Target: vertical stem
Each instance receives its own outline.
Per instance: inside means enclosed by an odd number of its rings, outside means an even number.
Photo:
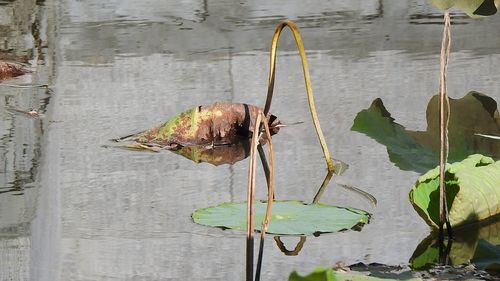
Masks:
[[[253,281],[253,267],[254,245],[254,210],[253,205],[255,194],[256,168],[256,150],[262,151],[259,142],[259,129],[262,123],[265,129],[265,133],[268,141],[269,167],[268,184],[268,199],[265,219],[262,223],[261,230],[261,235],[257,268],[255,280],[260,280],[260,271],[262,264],[264,242],[265,234],[270,218],[274,196],[274,156],[270,131],[267,118],[263,113],[259,111],[254,127],[254,133],[252,137],[251,144],[250,160],[248,178],[247,212],[247,242],[246,265],[246,281]]]
[[[268,192],[269,192],[270,182],[270,175],[269,164],[268,164],[266,156],[261,144],[259,144],[257,148],[258,148],[258,151],[261,161],[265,175],[268,188]]]
[[[268,140],[269,169],[268,186],[268,198],[267,202],[266,215],[261,227],[261,235],[260,239],[259,252],[256,272],[255,281],[260,281],[260,274],[262,266],[264,245],[264,240],[266,231],[269,224],[272,208],[274,197],[274,156],[271,136],[267,117],[261,112],[262,122],[264,125],[266,136]]]
[[[440,127],[440,191],[439,214],[439,228],[441,233],[442,231],[444,223],[446,223],[448,231],[451,231],[447,211],[445,180],[446,165],[448,154],[448,126],[450,111],[449,106],[449,102],[447,94],[446,78],[448,62],[451,46],[451,33],[450,29],[451,21],[448,9],[444,14],[444,28],[442,38],[440,61],[440,100],[439,105]],[[444,107],[447,106],[447,111]]]

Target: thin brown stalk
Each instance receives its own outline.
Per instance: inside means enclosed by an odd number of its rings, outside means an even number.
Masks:
[[[450,31],[451,21],[449,11],[445,11],[444,16],[444,28],[442,37],[440,61],[440,101],[439,105],[440,125],[440,191],[439,214],[440,222],[439,227],[441,231],[445,222],[447,225],[448,231],[451,231],[447,214],[446,192],[445,187],[445,179],[446,165],[448,154],[449,143],[448,142],[448,128],[450,112],[449,101],[447,94],[447,87],[446,83],[448,62],[451,48],[451,29]]]
[[[261,113],[262,118],[264,125],[266,135],[268,142],[269,167],[269,178],[268,197],[265,220],[262,222],[262,226],[261,237],[263,239],[266,231],[269,224],[274,196],[274,157],[272,141],[271,137],[270,130],[268,123],[268,120],[265,115]]]
[[[259,134],[255,133],[252,137],[251,143],[250,160],[248,178],[247,212],[247,249],[246,258],[247,280],[253,280],[253,264],[254,242],[254,209],[253,207],[255,195],[256,169],[256,152],[259,146]],[[268,184],[268,198],[266,211],[266,215],[262,223],[261,230],[261,235],[259,251],[259,257],[257,265],[256,280],[260,280],[260,270],[262,265],[263,249],[265,235],[269,222],[271,214],[274,195],[274,156],[271,136],[267,117],[260,111],[255,122],[254,132],[258,132],[261,125],[263,125],[268,143],[269,167],[269,175],[267,180]]]
[[[256,273],[255,281],[260,281],[260,274],[262,266],[263,257],[264,243],[265,234],[267,230],[269,224],[272,208],[274,197],[274,155],[271,136],[267,117],[261,112],[262,120],[263,125],[264,123],[265,132],[268,142],[269,167],[268,190],[268,198],[267,203],[266,214],[261,227],[261,233],[259,251]]]
[[[285,27],[289,27],[293,34],[298,48],[299,54],[301,58],[304,77],[309,106],[310,111],[313,123],[315,127],[318,138],[321,145],[329,173],[334,171],[334,166],[329,153],[320,125],[315,106],[313,94],[310,79],[309,69],[302,39],[298,27],[292,21],[286,20],[281,22],[280,22],[276,28],[272,41],[270,53],[270,69],[268,83],[268,90],[265,107],[264,108],[264,116],[268,113],[271,105],[273,94],[275,78],[276,56],[278,42],[281,32]]]

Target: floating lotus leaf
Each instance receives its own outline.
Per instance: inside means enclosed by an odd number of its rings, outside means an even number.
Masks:
[[[486,219],[500,213],[500,161],[496,162],[491,158],[478,154],[470,156],[463,161],[447,165],[445,178],[446,188],[446,195],[448,206],[450,223],[454,227]],[[415,209],[419,214],[430,226],[435,227],[439,226],[439,166],[434,169],[421,176],[413,187],[409,194],[410,201]]]
[[[445,10],[450,8],[455,7],[459,9],[464,12],[471,17],[475,17],[490,16],[495,14],[500,1],[498,0],[429,0],[430,3],[439,8]]]
[[[309,235],[318,233],[335,232],[351,229],[358,229],[369,222],[370,214],[362,210],[351,208],[338,207],[319,203],[315,204],[308,204],[298,201],[274,201],[273,206],[272,213],[267,233],[282,235]],[[247,202],[236,203],[230,202],[206,208],[196,210],[192,216],[196,223],[209,226],[230,229],[245,230],[247,221]],[[261,222],[265,215],[266,207],[266,203],[259,201],[255,203],[255,222]],[[260,231],[261,223],[256,223],[255,229]]]
[[[141,144],[149,145],[155,147],[174,148],[174,149],[185,146],[202,145],[227,145],[237,143],[243,139],[247,139],[252,136],[252,132],[257,115],[261,109],[253,105],[238,103],[214,103],[216,104],[199,106],[189,109],[179,114],[163,124],[157,126],[143,132],[119,139],[120,140],[131,140]],[[269,125],[271,130],[271,134],[276,134],[279,130],[280,121],[274,115],[268,114]]]
[[[292,272],[289,277],[288,281],[349,281],[394,281],[399,280],[416,281],[423,280],[419,278],[396,279],[384,278],[380,278],[364,275],[358,273],[346,272],[337,272],[329,268],[325,268],[317,267],[313,272],[306,276],[300,276],[296,271]]]

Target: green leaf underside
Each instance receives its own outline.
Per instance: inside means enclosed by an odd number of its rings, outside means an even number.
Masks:
[[[398,280],[417,281],[421,280],[420,278],[400,279],[378,278],[351,272],[347,273],[341,272],[336,272],[330,268],[326,268],[318,267],[313,272],[306,276],[299,275],[296,271],[292,272],[289,277],[288,281],[349,281],[347,280],[356,281],[394,281]]]
[[[370,214],[364,211],[352,208],[338,207],[319,203],[315,204],[305,204],[299,201],[273,201],[272,213],[267,233],[283,235],[308,235],[319,233],[336,232],[353,228],[368,223],[370,218]],[[247,208],[247,203],[243,202],[237,203],[229,202],[214,206],[196,210],[192,216],[194,221],[199,224],[215,227],[240,230],[246,230],[247,218],[246,220]],[[258,201],[254,204],[255,216],[255,230],[260,231],[262,222],[265,215],[266,207],[267,203]]]
[[[411,170],[422,174],[439,164],[439,140],[440,136],[438,107],[439,99],[437,95],[432,97],[427,106],[426,114],[427,126],[426,131],[415,131],[406,129],[395,121],[385,107],[381,99],[375,99],[370,106],[357,114],[351,130],[363,133],[386,147],[390,161],[403,170]],[[457,99],[450,98],[450,105],[449,142],[450,146],[448,158],[451,163],[461,161],[470,155],[478,153],[500,159],[500,141],[478,136],[477,134],[500,136],[500,128],[497,119],[498,114],[497,103],[493,98],[475,91],[471,91],[461,98]]]
[[[457,8],[471,17],[475,18],[477,17],[481,17],[494,15],[497,11],[499,0],[429,0],[429,2],[438,8],[445,10],[453,7]]]
[[[470,156],[463,161],[447,165],[446,178],[446,194],[449,212],[449,218],[452,226],[457,226],[485,219],[500,213],[500,162],[494,162],[492,158],[477,154]],[[434,227],[438,226],[439,206],[439,166],[420,177],[415,185],[410,192],[409,197],[415,209],[424,220],[430,225]]]

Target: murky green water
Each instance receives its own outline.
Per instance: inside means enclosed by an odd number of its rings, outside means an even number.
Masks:
[[[394,119],[411,131],[426,131],[426,106],[438,90],[439,50],[442,29],[439,13],[423,1],[304,1],[281,6],[279,1],[106,1],[17,1],[0,2],[0,49],[28,59],[35,72],[8,82],[50,84],[54,93],[39,89],[0,88],[0,280],[243,280],[245,266],[245,239],[242,233],[209,228],[193,224],[190,215],[196,209],[228,201],[246,201],[247,161],[217,167],[207,164],[198,165],[173,153],[146,153],[104,148],[110,139],[150,127],[189,107],[223,100],[263,105],[267,88],[268,50],[275,24],[281,19],[291,18],[301,27],[308,55],[318,112],[332,155],[350,165],[349,170],[334,181],[359,187],[373,194],[379,200],[376,209],[362,198],[334,184],[323,195],[322,202],[365,209],[373,213],[373,220],[360,232],[347,232],[308,238],[298,256],[285,256],[270,238],[266,244],[263,280],[285,280],[291,271],[307,272],[319,265],[330,266],[336,263],[375,262],[393,265],[407,264],[417,246],[430,232],[408,202],[408,192],[418,176],[417,172],[399,169],[388,156],[387,147],[350,128],[358,112],[369,107],[374,99],[381,98]],[[276,89],[272,112],[288,123],[302,121],[306,123],[285,128],[274,138],[277,166],[277,198],[311,201],[324,176],[325,170],[321,151],[310,120],[299,60],[288,30],[281,42],[282,50],[278,59]],[[497,70],[500,63],[500,16],[475,21],[458,14],[454,18],[448,85],[450,97],[460,98],[473,89],[500,101],[500,81]],[[2,109],[9,107],[39,109],[46,117],[34,120]],[[287,237],[282,241],[291,250],[300,239]],[[264,182],[261,178],[257,195],[265,198]]]

